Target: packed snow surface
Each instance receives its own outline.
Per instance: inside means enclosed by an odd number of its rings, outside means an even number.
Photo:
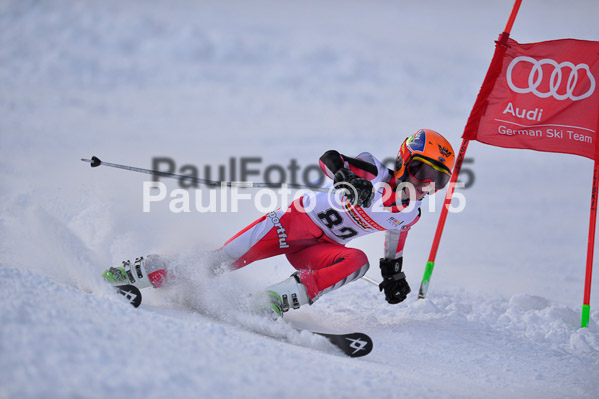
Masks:
[[[252,181],[276,180],[283,174],[300,182],[318,177],[311,169],[323,152],[333,148],[351,156],[367,150],[381,159],[393,157],[404,137],[423,127],[439,130],[458,148],[462,130],[493,53],[493,42],[504,27],[513,2],[271,1],[37,1],[9,0],[0,2],[0,398],[137,398],[389,398],[599,398],[599,280],[595,272],[589,327],[579,328],[584,280],[593,162],[580,157],[495,148],[472,142],[467,152],[470,187],[459,191],[466,201],[463,212],[449,215],[428,297],[419,301],[416,294],[429,252],[443,194],[424,202],[422,220],[410,231],[403,265],[413,292],[405,302],[391,307],[377,288],[362,279],[324,296],[313,305],[286,314],[285,321],[273,322],[244,312],[244,300],[264,287],[286,278],[293,270],[284,258],[273,258],[215,278],[208,277],[204,252],[220,247],[230,237],[264,213],[249,199],[234,209],[200,212],[192,205],[189,213],[167,200],[152,202],[150,212],[143,212],[143,183],[149,176],[103,167],[92,169],[79,159],[96,155],[105,161],[150,168],[157,157],[173,159],[177,173],[186,165],[196,166],[201,177],[239,179],[241,160],[249,160]],[[524,1],[511,35],[520,43],[566,38],[599,40],[597,1]],[[102,269],[151,252],[173,256],[172,280],[162,290],[144,290],[144,304],[135,310],[101,280]],[[322,338],[295,328],[332,332],[365,332],[374,339],[374,350],[366,358],[348,359]],[[367,277],[379,281],[378,260],[382,253],[383,234],[376,234],[350,243],[366,252],[372,265]],[[176,181],[163,180],[169,191],[181,188]],[[208,195],[205,186],[200,193],[186,189],[190,197]]]

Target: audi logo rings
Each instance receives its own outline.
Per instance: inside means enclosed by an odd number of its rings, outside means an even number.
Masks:
[[[596,83],[588,65],[583,63],[576,65],[570,62],[566,62],[558,63],[551,59],[547,59],[537,60],[531,57],[525,56],[519,56],[512,60],[507,69],[507,83],[511,90],[517,93],[532,93],[538,97],[543,98],[547,98],[551,96],[557,100],[562,100],[569,99],[573,101],[581,100],[590,96],[594,93]],[[521,62],[527,62],[533,65],[528,77],[528,87],[523,88],[515,86],[512,79],[512,73],[517,64]],[[553,66],[553,71],[550,76],[549,83],[549,89],[546,93],[538,90],[544,77],[542,66],[547,64]],[[589,89],[583,94],[576,96],[574,94],[577,84],[584,81],[584,73],[579,83],[579,71],[584,69],[589,86]],[[559,94],[558,91],[562,83],[563,74],[561,70],[565,68],[570,70],[567,82],[565,94]]]

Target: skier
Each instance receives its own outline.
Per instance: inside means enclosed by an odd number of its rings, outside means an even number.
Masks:
[[[442,189],[450,180],[455,159],[451,145],[440,133],[423,128],[403,141],[395,162],[395,170],[389,169],[369,153],[362,153],[353,159],[334,150],[326,151],[320,159],[320,166],[335,188],[341,191],[341,203],[336,202],[334,193],[311,193],[297,199],[286,209],[270,212],[240,231],[215,252],[216,265],[224,264],[231,270],[242,268],[255,261],[283,254],[297,271],[285,280],[266,289],[263,296],[265,300],[262,310],[280,316],[291,308],[296,309],[305,304],[311,304],[324,294],[363,277],[369,268],[369,263],[364,251],[344,246],[352,239],[378,231],[385,231],[384,256],[379,263],[383,280],[379,286],[389,304],[401,303],[411,291],[402,268],[404,246],[408,232],[420,217],[420,203],[427,194]],[[167,275],[165,262],[159,255],[135,259],[134,264],[123,262],[123,266],[104,271],[104,278],[114,285],[132,284],[140,288],[161,286]]]

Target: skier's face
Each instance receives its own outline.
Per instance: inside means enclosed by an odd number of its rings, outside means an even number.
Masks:
[[[402,194],[403,200],[408,199],[410,195],[418,200],[422,200],[428,193],[433,192],[446,186],[450,179],[451,175],[444,165],[440,165],[436,162],[420,156],[414,156],[409,162],[404,173],[405,179],[403,181]]]
[[[401,194],[402,200],[407,200],[410,196],[410,190],[414,193],[418,201],[422,200],[428,193],[432,191],[432,182],[428,181],[426,182],[422,182],[416,179],[410,175],[406,176],[406,177],[404,182],[412,186],[414,190],[412,190],[410,186],[404,185]]]

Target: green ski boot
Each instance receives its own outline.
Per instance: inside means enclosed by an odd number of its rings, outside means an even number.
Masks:
[[[103,272],[103,278],[113,286],[132,285],[140,289],[151,287],[159,287],[166,276],[166,272],[163,262],[156,262],[162,259],[158,256],[154,255],[149,255],[146,260],[144,257],[136,258],[132,265],[129,260],[123,262],[122,266],[118,267],[111,267]]]
[[[305,287],[301,282],[296,272],[291,277],[281,282],[268,287],[261,295],[262,300],[260,306],[259,313],[267,315],[274,319],[282,317],[285,312],[289,311],[290,308],[297,309],[301,306],[307,304],[313,304],[308,295]]]

